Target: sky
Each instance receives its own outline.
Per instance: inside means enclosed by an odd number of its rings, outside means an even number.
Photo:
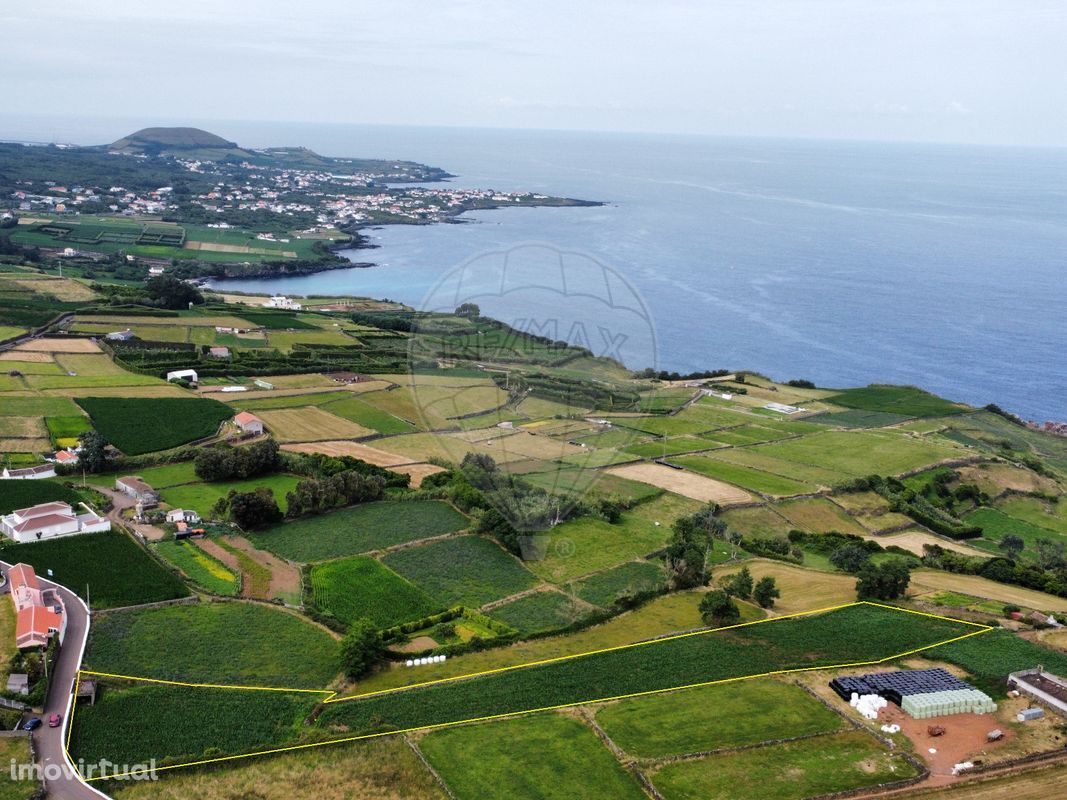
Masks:
[[[45,138],[52,119],[137,119],[149,124],[176,124],[191,119],[559,129],[1067,146],[1067,0],[485,0],[282,0],[66,0],[56,3],[5,3],[0,9],[0,71],[5,86],[0,138]]]

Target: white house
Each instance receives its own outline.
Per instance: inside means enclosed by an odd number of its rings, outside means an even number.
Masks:
[[[171,509],[166,514],[166,521],[172,523],[176,523],[180,522],[184,523],[193,524],[200,522],[201,518],[195,510],[181,509]]]
[[[270,299],[262,304],[266,308],[276,308],[290,310],[302,310],[302,304],[296,302],[286,296],[271,296]]]
[[[19,649],[46,646],[52,635],[58,634],[62,640],[65,629],[65,611],[61,597],[54,589],[41,587],[32,566],[19,562],[8,571],[11,597],[16,611],[16,645]]]
[[[52,463],[32,467],[16,469],[5,467],[0,472],[0,479],[14,480],[35,479],[40,479],[56,477],[55,467]]]
[[[234,417],[234,423],[240,428],[242,432],[258,435],[264,433],[264,426],[261,420],[254,415],[248,412],[242,412]]]
[[[176,380],[186,380],[192,383],[198,383],[198,375],[195,369],[185,369],[181,370],[170,371],[166,375],[166,379],[168,382]]]
[[[17,510],[0,518],[0,531],[17,542],[24,543],[79,534],[111,530],[111,525],[108,520],[99,516],[83,504],[86,513],[79,514],[67,503],[57,501]]]
[[[159,494],[139,476],[124,476],[116,480],[115,485],[115,489],[122,492],[131,498],[140,501],[146,506],[150,506],[158,504],[159,500]]]
[[[106,340],[119,341],[126,341],[134,338],[134,333],[129,329],[122,331],[111,332],[106,335]]]

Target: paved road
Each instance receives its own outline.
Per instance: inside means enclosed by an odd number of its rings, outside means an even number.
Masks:
[[[46,721],[51,714],[60,714],[65,724],[58,728],[48,728],[47,723],[32,734],[40,764],[44,769],[53,764],[52,769],[46,769],[44,773],[47,778],[53,772],[62,775],[57,779],[47,781],[48,796],[57,800],[99,800],[108,796],[84,783],[76,776],[66,751],[66,725],[72,703],[73,687],[83,659],[89,628],[89,611],[80,598],[66,588],[39,576],[42,586],[55,588],[60,595],[66,608],[67,622],[63,645],[53,669],[49,690],[42,718]],[[6,577],[7,571],[12,565],[0,561],[0,568]]]

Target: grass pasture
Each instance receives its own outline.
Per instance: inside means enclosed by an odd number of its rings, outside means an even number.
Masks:
[[[84,599],[88,589],[92,609],[96,610],[168,600],[187,596],[189,592],[179,578],[157,562],[126,534],[110,531],[24,544],[6,542],[0,546],[0,559],[11,563],[28,562],[40,575],[47,575],[47,570],[52,568],[54,581],[70,588]]]
[[[760,470],[701,456],[684,456],[672,459],[672,463],[678,464],[703,476],[731,483],[748,490],[771,496],[787,496],[808,493],[815,490],[815,486]]]
[[[705,687],[645,697],[628,699],[604,706],[596,712],[597,721],[617,744],[630,755],[640,758],[660,758],[751,745],[774,739],[807,736],[840,730],[843,720],[797,685],[769,679],[759,679],[740,683]]]
[[[293,613],[260,604],[241,602],[213,602],[110,613],[94,620],[91,644],[87,658],[88,670],[176,681],[319,689],[328,686],[340,671],[336,642],[330,634]]]
[[[322,612],[329,614],[348,624],[362,617],[368,618],[380,629],[425,617],[446,609],[424,592],[374,559],[366,556],[353,556],[316,565],[311,573],[314,606]]]
[[[256,413],[263,421],[265,425],[279,442],[295,442],[365,437],[374,434],[373,430],[331,413],[316,406],[263,410]]]
[[[790,440],[758,446],[757,452],[800,464],[805,464],[854,476],[862,476],[874,473],[893,475],[927,466],[960,455],[960,449],[949,444],[926,438],[921,439],[892,431],[828,431]]]
[[[589,611],[587,607],[568,596],[556,591],[541,591],[518,599],[496,607],[491,611],[490,615],[516,629],[524,636],[540,634],[564,628],[578,621]]]
[[[463,530],[470,524],[468,519],[445,502],[431,500],[387,501],[368,503],[296,520],[248,536],[256,546],[296,562],[309,563],[374,551],[395,545]]]
[[[383,560],[386,565],[422,589],[445,606],[461,605],[472,608],[478,608],[486,603],[504,598],[535,586],[538,581],[519,560],[499,547],[495,542],[478,536],[464,535],[390,553]]]
[[[652,782],[667,800],[698,798],[702,800],[795,800],[902,780],[917,775],[917,769],[902,757],[883,749],[878,742],[863,732],[851,731],[767,747],[713,755],[693,760],[669,764],[652,775]]]
[[[951,402],[912,386],[901,386],[878,384],[873,384],[866,387],[849,389],[823,398],[825,402],[844,407],[869,411],[884,412],[911,417],[932,417],[958,414],[970,410],[968,406]]]
[[[995,553],[1002,554],[998,544],[1007,534],[1014,534],[1022,538],[1025,544],[1024,553],[1032,557],[1036,555],[1036,543],[1042,539],[1055,540],[1059,538],[1059,533],[1010,516],[999,509],[987,508],[978,508],[964,517],[968,524],[979,525],[982,529],[982,537],[969,542],[976,547]]]
[[[437,731],[421,740],[420,748],[458,800],[524,800],[536,797],[545,800],[597,800],[608,797],[620,800],[643,800],[645,795],[636,782],[618,763],[589,727],[570,717],[552,713]]]
[[[82,397],[76,401],[90,416],[93,426],[112,444],[127,455],[136,455],[168,449],[215,434],[220,424],[234,416],[230,406],[208,398],[164,398]]]
[[[825,533],[833,531],[861,535],[867,532],[854,519],[826,498],[810,498],[806,499],[777,503],[774,509],[797,528],[817,533]]]
[[[206,482],[181,484],[162,489],[161,496],[164,501],[175,508],[186,508],[195,510],[204,518],[209,518],[211,510],[217,500],[226,496],[230,490],[245,492],[264,487],[271,489],[280,509],[284,512],[287,506],[286,494],[295,489],[301,478],[286,474],[273,474],[239,481]]]

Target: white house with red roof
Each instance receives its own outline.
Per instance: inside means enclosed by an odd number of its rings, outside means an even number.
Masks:
[[[59,594],[50,588],[42,588],[32,566],[20,562],[8,570],[8,578],[12,600],[16,611],[16,644],[19,649],[46,646],[52,635],[59,635],[61,640],[65,626],[65,611]]]
[[[17,542],[24,543],[72,535],[110,530],[111,524],[107,519],[101,517],[83,504],[84,513],[78,513],[68,503],[56,501],[16,510],[9,514],[0,517],[0,532]]]
[[[264,426],[262,421],[253,414],[246,412],[241,412],[234,417],[234,422],[244,433],[261,434],[264,432]]]

